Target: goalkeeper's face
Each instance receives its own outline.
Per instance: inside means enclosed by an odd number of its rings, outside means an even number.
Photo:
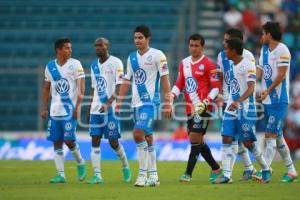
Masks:
[[[197,58],[202,56],[203,52],[203,46],[201,44],[200,40],[190,40],[189,43],[189,52],[192,57]]]

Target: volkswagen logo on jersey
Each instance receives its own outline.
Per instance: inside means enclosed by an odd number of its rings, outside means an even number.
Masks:
[[[62,78],[56,82],[55,89],[57,92],[57,93],[61,94],[65,94],[68,93],[69,89],[70,91],[70,86],[68,80],[64,78]]]
[[[224,75],[224,80],[227,85],[230,85],[230,71],[226,71]]]
[[[142,120],[146,120],[148,116],[148,114],[146,113],[141,113],[140,116],[141,121]]]
[[[136,85],[140,85],[145,83],[146,79],[146,72],[142,69],[141,68],[139,69],[134,73],[135,83]]]
[[[250,131],[250,125],[248,124],[244,124],[242,125],[242,129],[245,133],[246,132]]]
[[[198,87],[198,85],[196,81],[193,77],[188,77],[186,80],[185,84],[186,88],[186,92],[191,93],[195,92]]]
[[[234,78],[231,82],[231,91],[233,95],[237,94],[240,90],[240,89],[237,79]]]
[[[269,64],[265,64],[267,65],[264,65],[263,69],[264,73],[264,76],[263,76],[265,80],[269,80],[271,78],[272,74],[272,69],[270,65]]]
[[[106,80],[101,76],[97,79],[97,91],[100,92],[104,92],[107,86]]]
[[[268,123],[273,124],[275,122],[275,118],[272,114],[269,118]]]

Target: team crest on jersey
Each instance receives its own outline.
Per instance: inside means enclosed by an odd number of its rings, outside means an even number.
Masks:
[[[267,65],[264,65],[263,69],[264,73],[264,76],[263,76],[265,80],[269,80],[271,78],[272,74],[272,69],[270,65],[269,64],[265,64]]]
[[[204,70],[204,65],[202,63],[199,67],[199,70]]]
[[[73,65],[71,65],[67,68],[69,68],[69,70],[73,70],[74,66],[73,68]]]
[[[227,85],[230,85],[230,71],[226,71],[224,75],[224,80]]]
[[[192,93],[196,91],[198,87],[198,85],[196,81],[193,77],[188,77],[185,82],[186,92],[188,93]]]
[[[150,62],[152,61],[152,56],[150,54],[147,58],[147,61]]]
[[[109,122],[108,125],[109,130],[114,130],[116,126],[117,125],[113,122]]]
[[[104,92],[107,86],[107,83],[104,77],[100,76],[97,80],[97,91],[100,92]]]
[[[68,131],[72,130],[73,126],[71,122],[67,122],[65,125],[65,130]]]
[[[147,76],[146,78],[146,73],[143,69],[139,68],[134,74],[135,82],[136,85],[140,85],[145,83]]]
[[[201,117],[199,115],[195,115],[193,119],[194,123],[199,123],[201,121]]]
[[[231,82],[231,91],[233,95],[237,94],[240,90],[239,84],[237,80],[237,79],[234,78]]]
[[[70,89],[70,85],[68,80],[64,78],[62,78],[56,82],[55,89],[58,92],[56,93],[62,94],[66,94],[68,93]]]

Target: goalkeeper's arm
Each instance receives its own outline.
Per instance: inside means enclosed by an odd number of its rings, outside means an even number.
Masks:
[[[208,104],[209,104],[216,98],[219,93],[219,88],[213,88],[207,97],[203,101],[199,102],[194,105],[194,114],[198,114],[199,115],[203,113],[205,111],[206,111]]]

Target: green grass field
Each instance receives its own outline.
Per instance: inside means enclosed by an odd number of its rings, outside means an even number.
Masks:
[[[133,174],[133,181],[129,184],[122,183],[121,164],[117,161],[102,161],[102,172],[105,183],[102,185],[88,185],[82,182],[77,181],[76,176],[76,167],[75,162],[66,162],[65,166],[65,170],[67,178],[67,183],[54,185],[47,182],[55,175],[54,161],[2,161],[0,163],[0,200],[13,199],[64,199],[79,199],[83,200],[88,199],[98,199],[102,200],[111,199],[123,199],[130,200],[137,199],[145,200],[150,199],[183,200],[190,199],[215,200],[220,199],[224,200],[229,199],[234,200],[239,199],[268,199],[273,200],[282,199],[291,200],[300,198],[300,183],[280,183],[280,179],[285,170],[282,162],[273,163],[274,172],[272,181],[268,184],[260,184],[252,181],[246,182],[238,182],[238,179],[242,172],[241,162],[236,164],[233,176],[235,183],[224,185],[213,185],[208,182],[209,169],[206,163],[202,162],[198,163],[194,172],[193,178],[190,183],[179,183],[178,178],[184,171],[186,162],[159,162],[158,167],[161,185],[155,188],[137,188],[133,186],[137,173],[137,162],[130,162]],[[88,162],[88,179],[92,174],[91,166]],[[296,162],[296,167],[300,172],[300,162]]]

